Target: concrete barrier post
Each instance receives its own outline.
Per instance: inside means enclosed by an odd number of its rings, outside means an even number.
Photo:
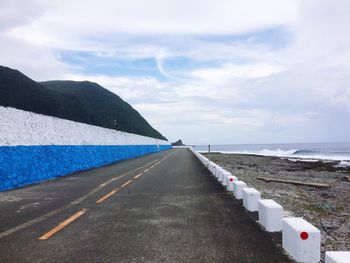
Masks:
[[[216,167],[215,164],[214,164],[211,162],[209,162],[209,171],[215,176]]]
[[[218,167],[217,173],[218,181],[221,182],[222,182],[223,177],[222,174],[222,168],[220,167]]]
[[[301,218],[284,218],[282,222],[282,243],[283,247],[290,256],[298,262],[312,263],[316,263],[320,261],[320,231],[315,227],[303,219]]]
[[[233,189],[233,183],[234,181],[238,181],[238,178],[234,176],[230,175],[232,176],[227,176],[227,183],[226,187],[227,191],[231,191],[232,193]]]
[[[217,167],[215,173],[215,175],[218,181],[220,181],[220,174],[219,167]]]
[[[225,172],[222,172],[223,179],[222,181],[222,185],[226,188],[228,181],[228,176],[231,176],[231,173],[227,171],[223,171]]]
[[[350,251],[327,251],[325,254],[325,263],[350,263]]]
[[[243,204],[243,205],[248,211],[253,212],[258,211],[258,200],[262,199],[261,198],[261,193],[257,190],[253,188],[245,188],[242,190]]]
[[[218,167],[216,165],[212,165],[212,171],[211,171],[215,178],[216,177],[217,179],[217,171]]]
[[[233,184],[233,193],[235,198],[238,199],[242,199],[242,192],[243,188],[246,188],[247,186],[245,182],[241,181],[234,181]]]
[[[280,231],[282,230],[282,226],[283,210],[282,206],[270,199],[263,199],[265,200],[260,200],[259,199],[258,204],[259,222],[265,227],[266,231],[271,232],[275,232]]]

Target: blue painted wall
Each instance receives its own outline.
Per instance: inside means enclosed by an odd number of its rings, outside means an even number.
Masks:
[[[51,145],[49,146],[0,146],[0,191],[8,190],[27,185],[79,171],[102,166],[119,161],[142,156],[148,154],[170,149],[171,145],[136,145],[96,146],[90,145],[68,146],[61,146]]]

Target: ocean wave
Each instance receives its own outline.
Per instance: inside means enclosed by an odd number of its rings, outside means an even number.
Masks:
[[[315,151],[309,150],[300,150],[296,149],[284,150],[278,149],[274,150],[268,149],[262,149],[264,150],[248,151],[214,151],[224,154],[243,154],[250,155],[271,156],[282,157],[297,160],[310,162],[319,160],[326,161],[338,161],[344,166],[350,166],[350,153],[345,155],[335,155],[331,153],[323,153]],[[205,153],[208,151],[200,151]]]
[[[288,157],[292,155],[299,150],[294,149],[288,150],[283,150],[279,149],[275,150],[263,149],[264,150],[250,151],[216,151],[214,152],[219,152],[223,154],[241,154],[254,155],[271,156]]]
[[[344,167],[350,167],[350,161],[346,161],[342,160],[344,161],[340,161],[340,163],[334,166],[337,167],[341,168]]]
[[[316,151],[310,150],[297,150],[292,154],[299,155],[309,155],[317,153]]]

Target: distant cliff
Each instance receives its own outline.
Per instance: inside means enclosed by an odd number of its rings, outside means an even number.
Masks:
[[[185,146],[182,141],[181,139],[177,141],[172,143],[172,146]]]
[[[7,67],[0,66],[0,106],[11,107],[24,110],[74,121],[98,126],[142,135],[160,139],[166,139],[156,130],[134,109],[130,105],[115,94],[105,89],[96,83],[85,81],[78,82],[74,81],[59,81],[37,82],[34,81],[18,71]]]

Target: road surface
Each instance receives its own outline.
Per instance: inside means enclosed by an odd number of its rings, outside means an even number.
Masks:
[[[0,262],[260,262],[292,262],[277,244],[278,236],[264,232],[254,220],[254,216],[243,209],[241,202],[236,200],[222,188],[188,149],[174,149],[96,169],[78,173],[21,189],[0,193]]]

